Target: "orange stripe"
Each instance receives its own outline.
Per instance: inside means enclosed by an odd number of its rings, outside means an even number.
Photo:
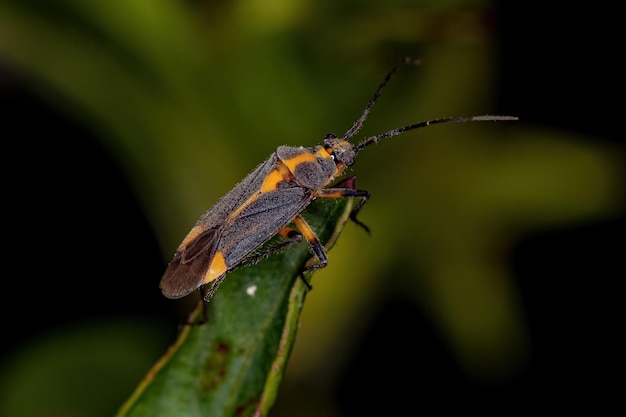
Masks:
[[[297,166],[302,163],[310,162],[317,163],[317,158],[321,157],[325,159],[331,157],[329,153],[323,148],[320,148],[316,153],[304,152],[300,154],[289,159],[283,160],[283,161],[292,173],[294,172]]]
[[[277,189],[280,182],[286,181],[290,181],[293,177],[290,170],[282,161],[278,161],[274,170],[273,170],[268,174],[263,183],[260,190],[262,192],[272,191]]]
[[[199,226],[194,226],[187,235],[179,246],[178,250],[182,250],[186,248],[189,244],[191,242],[194,240],[203,233],[206,229],[205,227]]]
[[[214,256],[209,267],[207,272],[203,280],[203,284],[206,284],[218,278],[227,272],[229,268],[226,264],[222,251],[217,251]]]

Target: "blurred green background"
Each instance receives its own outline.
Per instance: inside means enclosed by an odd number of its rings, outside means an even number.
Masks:
[[[388,412],[459,406],[482,412],[511,409],[602,407],[610,405],[616,388],[608,379],[623,355],[618,339],[623,311],[616,287],[623,277],[624,185],[624,141],[613,93],[622,82],[612,45],[617,39],[615,18],[600,11],[559,3],[463,1],[332,1],[72,0],[38,1],[4,0],[0,5],[0,100],[2,107],[4,202],[8,225],[3,319],[5,331],[0,367],[0,417],[111,416],[126,399],[152,364],[166,351],[190,306],[189,300],[166,300],[157,287],[169,258],[197,218],[280,144],[314,146],[329,132],[343,134],[357,118],[387,70],[406,54],[423,60],[419,68],[403,68],[388,87],[355,140],[408,124],[433,118],[491,113],[520,116],[520,122],[453,124],[414,131],[370,147],[360,156],[351,173],[373,196],[360,214],[372,236],[349,224],[330,256],[330,266],[316,274],[305,306],[298,338],[273,416],[349,416],[380,409]]]

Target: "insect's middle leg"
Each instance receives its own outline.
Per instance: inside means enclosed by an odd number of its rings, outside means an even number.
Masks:
[[[269,247],[264,250],[256,252],[246,258],[244,262],[239,266],[249,265],[254,263],[261,259],[266,257],[273,253],[293,244],[298,243],[302,241],[302,235],[296,230],[288,226],[284,226],[276,233],[286,240],[282,242]]]
[[[309,272],[326,266],[328,262],[327,254],[323,246],[307,222],[299,215],[292,220],[304,238],[309,244],[315,256],[318,258],[319,262],[311,265],[304,269],[303,273]]]

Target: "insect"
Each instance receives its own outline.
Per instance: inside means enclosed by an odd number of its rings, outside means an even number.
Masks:
[[[387,74],[380,84],[361,115],[341,138],[329,133],[324,139],[324,144],[315,147],[281,146],[202,216],[181,243],[169,263],[160,283],[163,294],[169,298],[181,298],[198,289],[205,290],[204,298],[207,302],[228,273],[236,268],[251,264],[261,258],[289,245],[306,240],[318,261],[302,272],[306,272],[325,267],[328,259],[324,248],[301,214],[317,198],[356,198],[360,199],[351,212],[350,219],[367,230],[366,226],[357,219],[357,214],[370,197],[369,192],[344,184],[332,186],[334,179],[342,175],[346,169],[354,164],[357,154],[368,146],[390,137],[415,129],[441,123],[475,121],[510,121],[518,118],[510,116],[483,116],[443,118],[412,124],[370,137],[355,146],[347,140],[359,131],[376,101],[389,81],[399,68],[397,64]],[[284,240],[274,246],[259,252],[261,246],[276,235],[280,235]],[[404,59],[403,64],[411,63],[411,59]]]

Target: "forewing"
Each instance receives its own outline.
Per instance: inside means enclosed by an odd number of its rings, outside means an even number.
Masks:
[[[232,222],[223,228],[217,250],[222,252],[229,267],[235,267],[244,259],[277,233],[280,228],[286,225],[298,214],[306,208],[311,201],[311,195],[307,189],[298,187],[265,192],[261,194],[246,207],[240,213]]]
[[[186,246],[178,250],[169,264],[161,280],[160,286],[164,295],[169,298],[180,298],[185,296],[197,289],[201,284],[215,252],[216,245],[219,241],[219,227],[214,227],[202,233],[198,236]]]
[[[263,182],[269,173],[275,168],[277,160],[276,154],[274,152],[271,156],[241,181],[228,193],[223,197],[208,211],[198,220],[196,226],[201,226],[207,229],[213,228],[221,223],[231,214],[249,199],[252,195],[260,190]]]
[[[180,298],[192,292],[202,284],[220,240],[220,231],[229,220],[229,216],[254,194],[259,191],[263,182],[270,171],[275,167],[277,159],[274,153],[240,182],[197,221],[194,229],[203,230],[200,234],[187,244],[183,243],[179,248],[170,262],[161,280],[160,285],[164,295],[169,298]]]

